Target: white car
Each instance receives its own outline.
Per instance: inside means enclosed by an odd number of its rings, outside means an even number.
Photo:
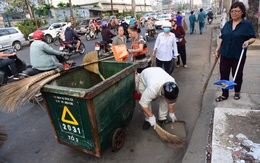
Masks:
[[[12,47],[16,49],[16,50],[20,50],[24,44],[25,45],[26,45],[26,41],[23,34],[21,32],[17,27],[11,27],[9,28],[0,28],[0,51],[8,49]]]
[[[67,23],[65,22],[57,22],[59,23],[54,23],[49,26],[50,25],[40,27],[39,30],[41,30],[45,33],[44,34],[46,41],[48,44],[51,43],[56,36],[57,32],[60,28],[61,27],[65,30],[67,26]],[[30,43],[34,40],[33,37],[33,33],[31,33],[30,35],[29,33],[28,39],[30,42]]]
[[[161,28],[161,27],[165,22],[169,22],[170,21],[172,17],[171,14],[161,14],[163,15],[159,15],[156,20],[154,24],[154,26],[157,28],[155,29]]]

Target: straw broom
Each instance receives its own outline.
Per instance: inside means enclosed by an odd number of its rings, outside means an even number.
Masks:
[[[7,108],[11,105],[12,105],[18,101],[20,97],[22,97],[26,95],[27,91],[31,85],[32,85],[36,82],[57,72],[59,72],[59,69],[54,69],[56,70],[53,70],[38,74],[31,77],[26,78],[19,81],[14,82],[1,87],[0,88],[0,94],[5,95],[0,97],[0,105],[3,109]]]
[[[85,63],[79,66],[73,67],[69,69],[65,70],[53,75],[46,77],[40,81],[34,81],[26,91],[21,93],[22,94],[15,93],[17,94],[13,94],[12,100],[5,99],[7,100],[5,101],[1,100],[1,97],[0,100],[0,104],[2,111],[8,112],[12,112],[22,104],[28,100],[32,99],[36,96],[34,95],[39,92],[42,86],[43,86],[52,80],[60,76],[65,73],[70,72],[70,70],[78,68],[84,66],[90,65],[102,61],[114,58],[114,56],[112,56],[100,60],[92,61],[94,62]],[[1,92],[5,94],[7,92]],[[42,74],[44,74],[43,72]],[[39,73],[38,75],[40,75]],[[24,78],[23,80],[25,80]],[[12,89],[11,87],[10,89]]]
[[[175,147],[181,148],[182,147],[186,144],[186,140],[183,138],[179,136],[171,134],[170,133],[166,131],[157,124],[156,123],[156,127],[155,130],[163,142],[170,146]]]
[[[210,72],[209,73],[205,83],[203,87],[203,93],[204,93],[208,85],[208,83],[210,79],[210,77],[211,77],[215,67],[218,60],[218,58],[215,58],[215,60]]]
[[[87,63],[95,61],[98,61],[98,56],[97,51],[94,51],[90,52],[84,56],[83,61],[83,63]],[[99,70],[98,64],[90,64],[92,65],[88,65],[84,66],[85,69],[89,71],[99,75],[102,80],[104,81],[105,79],[102,75]]]
[[[4,126],[0,125],[0,148],[3,144],[5,140],[6,142],[8,135],[8,134],[3,131]]]

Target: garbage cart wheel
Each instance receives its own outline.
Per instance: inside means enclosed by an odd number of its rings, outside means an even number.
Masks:
[[[112,141],[112,150],[114,151],[118,151],[123,146],[125,138],[125,131],[124,133],[123,129],[119,128],[117,128],[113,134]]]

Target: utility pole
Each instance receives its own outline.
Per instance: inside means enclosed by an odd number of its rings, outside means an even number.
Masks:
[[[113,0],[111,0],[111,9],[112,15],[114,15],[113,4]]]
[[[70,10],[70,20],[74,28],[74,21],[73,12],[71,0],[69,0]]]

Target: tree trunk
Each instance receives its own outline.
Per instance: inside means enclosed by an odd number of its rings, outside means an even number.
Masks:
[[[111,0],[111,14],[114,15],[113,4],[113,0]]]
[[[252,23],[253,26],[257,37],[259,37],[258,28],[258,20],[259,4],[259,0],[248,0],[248,3],[249,7],[247,11],[247,20]]]
[[[135,0],[132,0],[132,13],[134,18],[136,19],[136,15],[135,6]]]

